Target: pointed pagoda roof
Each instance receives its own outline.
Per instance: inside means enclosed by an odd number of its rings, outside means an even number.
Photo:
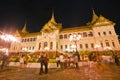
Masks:
[[[52,16],[50,20],[51,22],[56,23],[57,23],[55,20],[54,9],[52,12]]]
[[[25,22],[23,29],[22,28],[22,33],[28,33],[26,29],[26,24]]]
[[[93,8],[92,10],[93,13],[92,18],[91,24],[92,23],[94,23],[98,18],[98,17],[95,12]]]
[[[60,34],[65,33],[70,33],[83,31],[88,31],[93,29],[88,26],[78,26],[76,27],[63,28],[60,32]]]
[[[60,24],[55,21],[54,12],[53,10],[52,12],[52,16],[50,20],[46,23],[40,31],[45,32],[50,32],[54,30],[59,29],[61,28],[61,24]]]

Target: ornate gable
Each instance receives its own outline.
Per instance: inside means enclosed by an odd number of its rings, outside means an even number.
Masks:
[[[101,15],[100,15],[96,22],[95,22],[94,26],[107,25],[115,25],[115,23],[111,21],[108,19],[107,19]]]
[[[53,31],[61,28],[61,24],[57,23],[55,20],[54,16],[54,12],[52,12],[52,16],[50,20],[45,24],[41,30],[41,32],[52,32]]]

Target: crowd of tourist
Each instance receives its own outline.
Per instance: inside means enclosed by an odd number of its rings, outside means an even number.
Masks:
[[[82,61],[83,60],[83,56],[81,55],[77,52],[72,55],[68,55],[66,57],[65,54],[61,53],[59,54],[61,55],[57,55],[56,58],[56,64],[57,68],[65,69],[69,68],[73,68],[78,69],[79,67],[78,63]],[[36,59],[40,64],[40,69],[39,74],[45,73],[46,75],[48,72],[48,67],[49,59],[46,53],[44,52],[40,55],[35,56],[25,55],[20,55],[19,53],[18,57],[19,55],[19,60],[18,60],[20,64],[20,68],[22,68],[27,67],[29,62],[32,57],[38,58]],[[95,62],[98,63],[102,62],[103,63],[108,63],[115,62],[115,63],[118,67],[120,64],[119,59],[119,55],[116,53],[115,53],[111,56],[102,55],[98,53],[91,53],[87,56],[84,56],[84,60],[87,61],[88,61],[88,62],[91,66],[91,63]],[[1,68],[2,70],[5,65],[5,63],[9,61],[10,57],[10,56],[4,53],[1,55]]]
[[[59,67],[63,69],[65,68],[69,68],[73,67],[78,68],[79,57],[76,55],[74,55],[70,56],[72,55],[65,57],[61,52],[60,56],[57,56],[56,59],[57,67]]]

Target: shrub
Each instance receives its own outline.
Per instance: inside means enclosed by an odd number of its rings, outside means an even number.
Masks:
[[[50,58],[49,61],[49,63],[56,63],[56,59],[54,58]]]

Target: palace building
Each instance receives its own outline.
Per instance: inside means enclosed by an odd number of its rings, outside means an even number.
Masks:
[[[79,26],[67,28],[62,28],[62,24],[55,21],[54,13],[52,13],[52,17],[51,18],[42,28],[39,32],[31,33],[29,33],[26,29],[26,23],[24,26],[22,30],[21,31],[17,30],[16,31],[14,36],[20,41],[18,42],[12,42],[11,44],[10,51],[13,52],[25,52],[23,51],[30,52],[35,52],[48,51],[69,52],[76,51],[74,50],[81,51],[94,51],[99,50],[97,51],[112,50],[120,50],[120,46],[118,38],[118,36],[116,33],[114,28],[115,24],[115,23],[104,17],[102,15],[98,16],[95,13],[93,9],[93,13],[91,21],[89,22],[84,26]]]

